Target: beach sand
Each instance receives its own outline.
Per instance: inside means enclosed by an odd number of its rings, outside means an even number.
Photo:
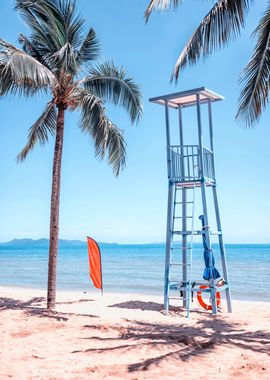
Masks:
[[[270,379],[270,340],[269,331],[270,309],[269,304],[243,301],[234,301],[234,313],[229,315],[225,311],[214,317],[207,312],[192,312],[190,319],[185,318],[183,313],[176,309],[166,316],[162,312],[162,297],[128,294],[105,294],[102,298],[99,293],[69,292],[57,292],[57,307],[55,312],[48,312],[45,308],[45,291],[33,289],[11,288],[0,287],[0,322],[1,326],[0,347],[0,379],[96,379],[157,379],[245,379]]]

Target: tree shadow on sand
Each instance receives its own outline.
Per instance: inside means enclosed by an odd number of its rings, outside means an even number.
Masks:
[[[43,297],[35,297],[30,299],[26,301],[17,300],[12,298],[4,297],[0,297],[0,310],[23,310],[34,307],[42,307],[46,299]]]
[[[211,315],[206,315],[202,320],[197,321],[196,325],[164,323],[161,324],[137,321],[125,321],[129,324],[125,327],[118,328],[119,336],[114,338],[110,337],[90,337],[87,339],[93,339],[104,343],[105,347],[99,348],[90,348],[82,352],[102,353],[105,352],[122,355],[126,353],[132,356],[132,350],[140,347],[148,352],[156,351],[153,356],[144,360],[128,365],[128,372],[144,371],[149,370],[149,367],[158,366],[162,361],[172,359],[185,362],[195,356],[202,356],[213,351],[219,346],[236,347],[241,348],[242,352],[269,354],[270,344],[270,339],[269,335],[266,331],[260,330],[252,332],[243,329],[241,324],[226,321],[220,318],[215,318]],[[106,342],[110,342],[110,346],[106,346]],[[113,341],[115,345],[111,347]],[[121,345],[118,344],[121,339]]]
[[[163,304],[149,301],[150,302],[141,301],[137,300],[133,300],[131,301],[127,301],[107,306],[113,308],[134,309],[138,309],[144,311],[162,311],[163,309]]]
[[[67,321],[70,316],[84,316],[92,318],[98,317],[96,315],[86,314],[80,314],[69,312],[59,312],[46,309],[45,305],[46,299],[43,297],[35,297],[29,300],[25,301],[18,300],[11,298],[4,297],[0,297],[0,312],[6,310],[23,310],[26,315],[44,317],[54,319],[58,321]],[[66,304],[64,302],[58,304]],[[86,301],[92,301],[91,299]],[[73,302],[67,302],[69,304]]]
[[[150,311],[154,311],[163,312],[164,310],[164,305],[161,303],[154,302],[150,301],[146,302],[146,301],[135,300],[131,300],[129,301],[123,302],[107,306],[111,308],[130,309],[135,310]],[[178,314],[184,311],[181,307],[177,306],[170,305],[170,309],[169,314],[174,314],[178,313]],[[196,310],[196,313],[204,314],[208,313],[207,312],[200,310]],[[191,311],[192,314],[195,311]]]

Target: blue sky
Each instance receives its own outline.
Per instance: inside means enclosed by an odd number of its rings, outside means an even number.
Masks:
[[[224,235],[226,243],[269,243],[270,187],[269,171],[270,155],[270,144],[269,110],[265,112],[258,126],[251,130],[246,130],[235,122],[239,87],[237,83],[241,71],[251,55],[254,43],[250,37],[267,3],[258,1],[251,9],[246,27],[241,36],[227,48],[212,55],[209,59],[183,71],[176,86],[170,84],[169,77],[178,54],[195,27],[213,2],[187,1],[174,13],[154,14],[146,26],[143,19],[143,13],[148,1],[104,0],[95,1],[78,0],[78,8],[87,20],[88,26],[92,26],[96,31],[102,46],[101,60],[114,60],[115,64],[122,65],[140,86],[144,101],[144,116],[138,126],[131,126],[125,111],[119,108],[108,107],[109,116],[125,133],[128,155],[127,166],[118,178],[114,177],[108,164],[95,159],[92,143],[88,137],[81,134],[77,126],[78,114],[73,113],[67,114],[63,162],[60,221],[60,238],[83,239],[88,234],[100,241],[126,243],[160,242],[165,240],[167,188],[164,112],[163,108],[148,102],[149,97],[204,86],[225,96],[225,101],[213,105],[218,189]],[[53,139],[44,147],[37,147],[23,164],[16,164],[15,157],[26,141],[28,129],[40,114],[47,100],[43,97],[25,100],[10,96],[0,100],[0,174],[1,178],[0,197],[1,226],[0,231],[0,241],[26,237],[35,238],[48,237],[51,179],[53,148]],[[0,11],[0,37],[15,44],[20,31],[28,35],[28,30],[12,8],[13,0],[1,2]]]

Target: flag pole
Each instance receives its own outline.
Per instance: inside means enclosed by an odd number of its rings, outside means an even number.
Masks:
[[[101,252],[99,246],[98,246],[100,254],[100,261],[101,275],[101,296],[103,296],[103,274],[102,265],[102,261]]]

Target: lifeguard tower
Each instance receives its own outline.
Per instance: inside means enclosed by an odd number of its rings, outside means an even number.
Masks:
[[[168,201],[165,270],[164,293],[164,310],[168,312],[172,300],[180,300],[182,307],[186,309],[189,316],[193,294],[210,296],[210,304],[205,307],[215,315],[218,311],[220,292],[225,291],[228,312],[232,312],[230,289],[225,250],[223,239],[216,186],[212,113],[211,109],[212,103],[225,99],[216,93],[202,87],[186,91],[151,98],[149,101],[164,106],[165,112],[167,151],[168,185]],[[199,282],[193,280],[192,262],[195,237],[199,237],[203,241],[202,264],[204,258],[205,270]],[[194,144],[190,145],[185,144],[183,120],[183,110],[188,107],[194,107],[196,112],[195,125],[196,131]],[[215,256],[219,251],[221,258],[222,276],[215,267],[214,254],[212,249],[211,240],[215,237],[218,242],[218,249],[215,249]],[[206,112],[207,136],[203,136],[202,111]],[[177,110],[177,123],[170,123],[170,110]],[[206,148],[203,137],[207,137],[210,146]],[[210,220],[209,202],[211,202],[211,210],[214,221]],[[210,229],[214,224],[216,230]],[[200,228],[195,224],[201,223]],[[171,142],[176,139],[176,144]],[[197,214],[197,206],[200,210]]]

